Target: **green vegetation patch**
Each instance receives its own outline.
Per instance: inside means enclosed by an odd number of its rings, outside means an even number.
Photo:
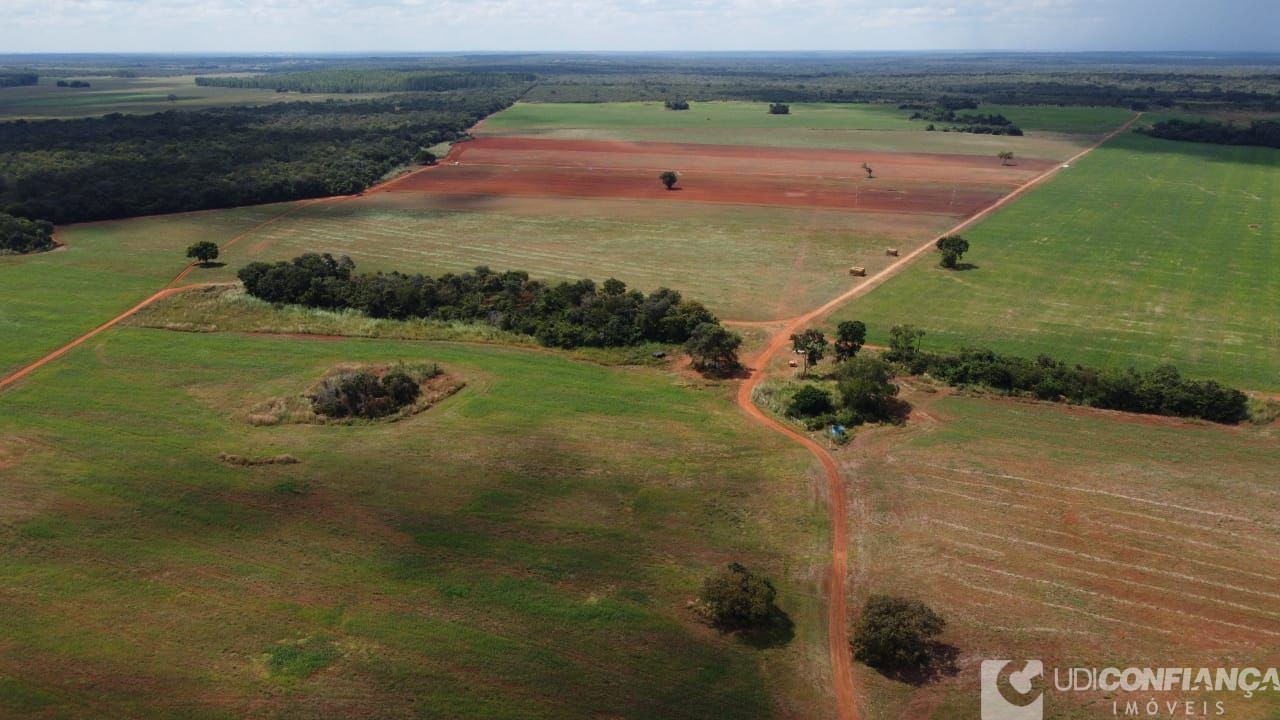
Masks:
[[[1057,177],[964,234],[973,247],[964,260],[975,267],[961,271],[945,270],[926,260],[916,264],[874,292],[838,312],[833,319],[873,319],[870,343],[885,344],[890,326],[909,323],[926,330],[925,349],[984,347],[1029,358],[1041,352],[1071,362],[1110,367],[1148,369],[1171,362],[1187,375],[1256,390],[1280,389],[1280,275],[1274,271],[1280,261],[1280,219],[1273,198],[1280,183],[1280,151],[1171,142],[1125,133]]]

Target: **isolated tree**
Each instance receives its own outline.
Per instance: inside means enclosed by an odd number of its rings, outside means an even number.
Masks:
[[[167,96],[167,100],[172,103],[174,103],[179,99],[177,95],[172,93]]]
[[[688,101],[684,99],[667,99],[664,104],[665,108],[669,110],[689,110],[690,106]]]
[[[879,670],[890,672],[922,670],[931,665],[933,640],[944,631],[946,624],[945,619],[923,603],[902,598],[882,595],[873,595],[866,601],[852,639],[855,659]]]
[[[219,248],[215,243],[208,241],[201,241],[189,246],[186,253],[186,257],[195,259],[202,264],[208,263],[215,259],[219,256]]]
[[[787,415],[794,417],[813,417],[829,413],[834,410],[833,400],[830,392],[826,390],[811,384],[805,384],[794,395],[787,408]]]
[[[940,265],[945,268],[952,269],[956,268],[960,259],[970,248],[968,241],[958,235],[951,235],[940,238],[935,245],[941,254]]]
[[[1006,150],[998,153],[997,156],[1001,161],[1002,165],[1009,165],[1014,157],[1014,152]]]
[[[659,177],[661,181],[667,190],[672,190],[678,181],[678,174],[674,171],[665,171],[660,174]]]
[[[768,110],[768,114],[781,115],[786,115],[790,113],[790,105],[783,103],[770,103]]]
[[[867,163],[863,161],[861,168],[866,172],[868,179],[874,178],[872,167]]]
[[[834,343],[834,352],[837,362],[844,362],[856,356],[866,341],[866,326],[861,320],[841,321],[838,326]]]
[[[899,388],[891,382],[894,375],[892,366],[882,358],[871,356],[855,357],[840,365],[836,372],[836,376],[842,405],[850,414],[855,422],[879,422],[892,420]]]
[[[825,354],[829,343],[826,337],[820,330],[812,328],[790,336],[793,349],[797,354],[801,354],[804,359],[804,369],[802,374],[807,375],[810,367],[818,363]]]
[[[726,329],[718,323],[704,322],[696,326],[684,345],[685,352],[690,356],[694,368],[708,375],[720,376],[729,375],[740,367],[737,351],[743,342],[741,336]]]
[[[919,355],[921,341],[926,332],[911,325],[894,325],[890,331],[889,351],[884,355],[890,361],[911,364]]]
[[[721,568],[704,579],[699,597],[702,606],[708,616],[716,625],[726,628],[737,629],[763,625],[768,622],[775,609],[776,590],[768,580],[753,573],[737,562]]]

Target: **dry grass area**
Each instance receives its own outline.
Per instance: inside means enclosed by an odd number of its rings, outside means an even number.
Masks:
[[[857,607],[868,593],[895,593],[923,599],[951,622],[944,640],[959,650],[958,674],[921,688],[895,682],[865,668],[868,717],[977,717],[979,663],[987,658],[1043,658],[1046,667],[1275,666],[1280,660],[1280,572],[1267,559],[1280,550],[1280,514],[1275,466],[1280,430],[1275,426],[1234,428],[1008,400],[912,392],[907,397],[917,407],[907,426],[868,431],[843,455],[854,503],[853,588]],[[1112,697],[1048,691],[1046,716],[1062,718],[1112,717]],[[1273,692],[1247,699],[1231,694],[1189,693],[1163,699],[1224,701],[1229,718],[1275,718],[1280,701]]]

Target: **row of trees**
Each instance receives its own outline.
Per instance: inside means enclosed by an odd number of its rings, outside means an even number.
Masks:
[[[0,213],[0,254],[21,254],[51,250],[56,246],[53,240],[53,224],[40,220],[35,221]]]
[[[1182,377],[1175,367],[1167,365],[1144,371],[1133,369],[1100,369],[1063,362],[1041,354],[1034,360],[983,349],[964,349],[955,353],[928,353],[919,348],[925,332],[909,325],[892,327],[886,359],[900,364],[911,373],[929,375],[955,386],[977,386],[1012,394],[1024,394],[1045,400],[1060,401],[1100,408],[1159,415],[1199,418],[1232,425],[1248,418],[1248,397],[1242,392],[1211,380],[1194,380]]]
[[[1138,132],[1162,139],[1228,145],[1257,146],[1275,148],[1280,148],[1280,121],[1270,120],[1256,120],[1251,122],[1249,126],[1238,126],[1233,123],[1224,123],[1206,120],[1190,121],[1174,119],[1157,122],[1148,128],[1139,128]]]
[[[191,112],[171,111],[150,115],[113,115],[73,120],[0,123],[0,212],[63,223],[265,203],[358,192],[380,180],[391,169],[409,163],[420,149],[462,136],[478,120],[507,106],[519,94],[517,87],[426,93],[367,101],[283,103],[269,106],[217,108]]]
[[[331,69],[288,73],[268,73],[260,75],[200,77],[195,78],[195,85],[235,88],[273,89],[279,92],[328,93],[417,92],[424,91],[436,92],[466,89],[503,87],[515,84],[528,84],[536,80],[536,75],[529,73],[503,72],[458,72],[384,69]]]
[[[613,278],[598,284],[590,279],[550,284],[530,279],[528,273],[517,271],[498,273],[481,266],[471,272],[433,277],[420,274],[355,274],[355,264],[348,258],[336,259],[329,255],[305,254],[289,262],[248,264],[238,274],[249,294],[266,301],[329,309],[355,309],[374,317],[398,319],[423,318],[489,323],[507,331],[535,337],[544,345],[564,348],[626,346],[649,342],[680,344],[692,341],[695,366],[720,373],[737,367],[736,349],[741,339],[723,329],[714,315],[699,303],[683,299],[678,291],[663,288],[646,295]]]
[[[0,87],[8,87],[31,86],[37,85],[39,79],[37,74],[33,73],[0,73]]]

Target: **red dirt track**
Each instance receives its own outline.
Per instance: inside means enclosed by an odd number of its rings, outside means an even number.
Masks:
[[[458,145],[437,172],[412,174],[383,186],[383,192],[418,192],[443,195],[559,196],[690,201],[829,208],[872,212],[939,213],[964,217],[975,213],[1051,164],[1040,161],[1022,161],[1018,166],[1002,166],[993,158],[958,155],[892,154],[781,148],[500,138],[482,138]],[[677,191],[665,191],[656,175],[667,168],[682,173]],[[865,161],[875,169],[876,177],[868,180],[860,166]]]

